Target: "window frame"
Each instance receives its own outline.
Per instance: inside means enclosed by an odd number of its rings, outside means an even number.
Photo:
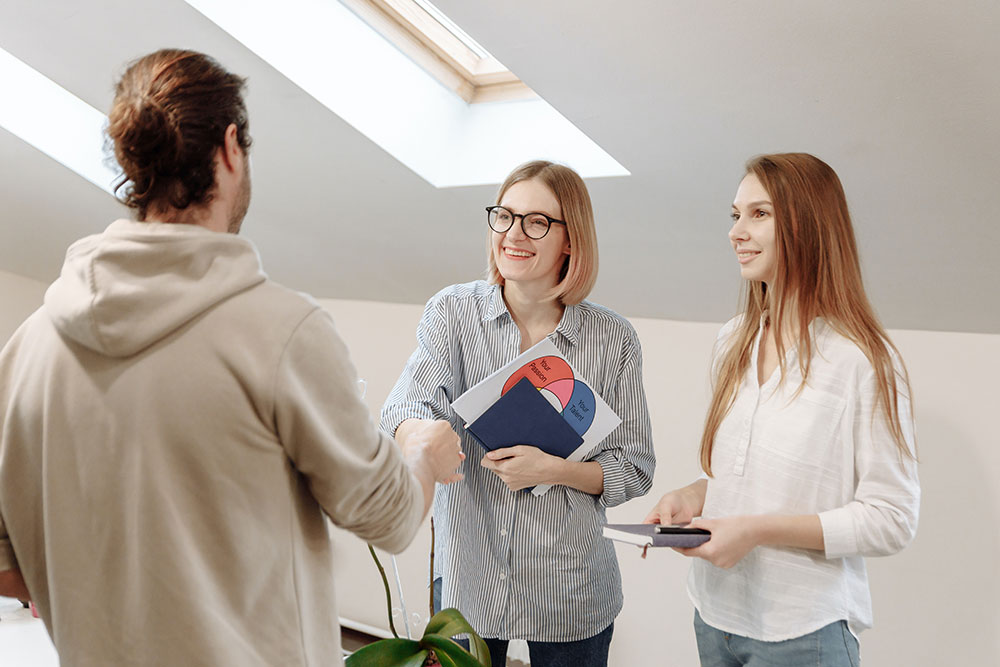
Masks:
[[[537,95],[493,57],[482,58],[422,7],[411,0],[339,0],[348,8],[446,87],[469,104],[515,100],[536,99]]]

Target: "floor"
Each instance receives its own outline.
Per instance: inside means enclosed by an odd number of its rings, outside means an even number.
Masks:
[[[58,667],[59,663],[57,655],[41,620],[34,618],[29,609],[25,609],[18,600],[0,597],[0,653],[3,665],[31,667]]]
[[[29,609],[25,609],[19,601],[15,599],[0,597],[0,654],[3,665],[31,667],[59,667],[58,657],[41,620],[33,617]],[[352,651],[370,642],[374,638],[346,629],[342,629],[342,643],[345,651]],[[528,667],[525,663],[512,657],[508,661],[508,667]]]

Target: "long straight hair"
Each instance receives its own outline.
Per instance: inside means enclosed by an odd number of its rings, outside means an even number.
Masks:
[[[888,418],[889,431],[899,451],[900,460],[914,457],[905,440],[898,408],[897,393],[901,383],[909,392],[909,379],[901,357],[876,316],[864,290],[856,241],[842,184],[832,167],[810,154],[798,153],[760,155],[747,162],[746,175],[755,174],[769,195],[774,208],[776,256],[775,276],[769,285],[759,281],[745,281],[742,293],[743,315],[713,368],[713,392],[701,441],[700,460],[703,470],[711,476],[712,449],[718,428],[733,405],[738,388],[749,367],[751,352],[766,310],[777,348],[781,382],[786,378],[784,319],[793,314],[794,343],[799,347],[798,364],[803,379],[797,391],[801,391],[809,374],[814,344],[809,326],[816,317],[822,317],[839,333],[855,343],[870,361],[875,373],[878,406]]]

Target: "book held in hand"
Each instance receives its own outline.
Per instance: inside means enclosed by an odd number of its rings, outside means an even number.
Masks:
[[[468,429],[487,450],[520,445],[534,446],[552,455],[567,458],[583,443],[583,439],[540,393],[527,378],[522,378],[475,421],[467,425]]]
[[[710,533],[704,529],[690,528],[679,526],[665,526],[657,524],[607,524],[603,529],[604,537],[610,539],[643,547],[676,547],[685,548],[694,547],[704,543],[710,539]]]
[[[517,444],[535,446],[549,453],[574,461],[582,461],[621,423],[621,419],[572,367],[550,338],[546,338],[453,400],[452,407],[465,422],[469,432],[489,450]],[[551,485],[537,485],[531,493],[542,496]]]

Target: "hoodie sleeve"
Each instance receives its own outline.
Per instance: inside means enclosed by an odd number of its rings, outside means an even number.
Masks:
[[[18,564],[14,554],[11,542],[9,538],[1,511],[0,514],[0,572],[18,569]]]
[[[275,422],[280,441],[298,470],[307,479],[311,492],[336,525],[354,533],[362,539],[391,552],[399,552],[409,544],[421,523],[423,508],[422,490],[403,460],[395,441],[377,430],[359,392],[357,375],[329,313],[316,308],[298,327],[289,340],[278,365],[274,397]]]
[[[14,554],[12,545],[3,516],[2,504],[0,504],[0,572],[17,569],[18,564]],[[24,329],[23,324],[7,342],[7,345],[0,345],[0,350],[4,353],[0,358],[0,387],[8,387],[12,385],[10,363],[13,357],[15,348],[20,335]],[[5,392],[0,391],[0,405],[8,405],[8,397]],[[3,430],[2,426],[4,415],[0,412],[0,434]],[[0,439],[0,446],[2,446],[2,439]]]

